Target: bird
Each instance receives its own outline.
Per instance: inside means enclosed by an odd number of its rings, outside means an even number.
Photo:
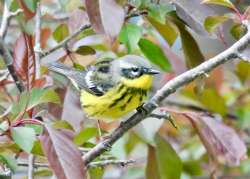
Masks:
[[[125,116],[143,104],[147,98],[147,94],[151,87],[152,86],[153,76],[161,72],[152,68],[148,60],[140,56],[134,55],[126,55],[115,59],[105,59],[100,61],[93,65],[91,65],[84,70],[78,70],[68,66],[60,62],[53,62],[46,65],[49,70],[63,75],[69,79],[72,83],[80,92],[80,101],[84,112],[90,117],[105,121],[116,120]]]

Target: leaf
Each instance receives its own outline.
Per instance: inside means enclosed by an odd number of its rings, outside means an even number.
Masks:
[[[154,18],[154,20],[158,21],[160,23],[165,23],[166,18],[166,14],[169,12],[174,10],[172,6],[166,4],[160,3],[158,4],[154,3],[150,3],[148,6],[149,17]]]
[[[86,128],[84,129],[77,134],[74,139],[74,143],[78,145],[82,145],[86,142],[93,137],[95,137],[98,133],[98,132],[97,128]]]
[[[138,26],[134,24],[129,23],[125,25],[124,25],[119,35],[119,41],[127,46],[128,52],[131,53],[137,49],[138,48],[137,44],[139,41],[142,35],[142,29]]]
[[[159,169],[160,178],[163,179],[180,179],[181,174],[182,170],[182,164],[181,160],[172,147],[169,143],[158,135],[157,134],[155,138],[156,144],[156,153],[157,161]]]
[[[201,165],[199,160],[187,160],[189,161],[184,161],[183,164],[183,170],[186,174],[187,173],[192,176],[197,176],[202,175],[202,170]]]
[[[81,157],[81,154],[77,147],[73,144],[71,138],[69,138],[68,133],[66,131],[58,130],[54,129],[47,124],[45,124],[45,129],[46,129],[44,133],[41,137],[40,139],[44,153],[47,158],[51,168],[52,168],[57,178],[64,179],[85,179],[86,177],[86,173],[83,161]]]
[[[44,28],[42,29],[41,30],[40,36],[41,42],[41,47],[43,50],[46,46],[46,44],[51,34],[51,29],[49,28]]]
[[[28,110],[40,104],[45,103],[50,103],[48,102],[59,104],[60,102],[59,96],[55,92],[54,90],[50,89],[46,88],[48,89],[33,88],[30,95],[29,100]]]
[[[94,30],[98,33],[104,33],[111,37],[116,37],[119,33],[123,24],[125,16],[125,13],[123,8],[118,4],[117,4],[115,0],[104,0],[106,1],[100,0],[85,0],[85,2],[87,13]]]
[[[93,55],[97,52],[91,47],[89,46],[82,46],[78,47],[78,49],[74,52],[81,55]]]
[[[100,10],[101,19],[104,30],[107,35],[114,38],[115,37],[118,35],[122,27],[125,17],[125,12],[123,8],[118,4],[117,4],[115,0],[99,0],[99,4]]]
[[[246,62],[242,60],[237,64],[235,72],[237,76],[243,84],[249,79],[250,79],[250,63],[248,62]]]
[[[53,175],[52,171],[49,169],[39,169],[41,170],[34,171],[34,176],[36,177],[40,177],[44,178],[45,177],[49,177]]]
[[[34,17],[36,13],[35,14],[37,2],[39,0],[18,0],[18,3],[19,5],[22,9],[24,13],[26,20],[28,20]]]
[[[32,36],[29,35],[25,33],[22,33],[19,37],[15,43],[13,55],[13,64],[16,72],[20,79],[24,82],[27,87],[31,88],[31,84],[34,82],[35,78],[35,56],[33,48]]]
[[[103,178],[104,170],[103,168],[91,168],[87,170],[89,171],[88,172],[90,176],[90,179],[102,179]]]
[[[99,7],[99,0],[85,0],[85,4],[87,13],[92,26],[92,27],[96,33],[104,33],[104,26],[103,28],[102,23]]]
[[[223,117],[226,114],[227,110],[226,104],[224,98],[220,96],[216,90],[212,89],[206,89],[201,92],[203,93],[199,95],[198,98],[203,105],[210,111],[221,114]]]
[[[174,26],[170,21],[165,21],[165,23],[161,23],[157,21],[150,17],[147,17],[148,20],[161,35],[168,43],[170,45],[172,45],[175,41],[178,35]]]
[[[41,144],[39,140],[36,140],[34,143],[31,153],[37,155],[44,156],[44,155]]]
[[[161,48],[152,42],[146,39],[140,39],[139,43],[138,44],[141,50],[146,57],[153,63],[157,65],[163,70],[167,72],[171,71],[171,66],[169,62]]]
[[[213,4],[222,6],[230,8],[235,9],[235,7],[231,1],[229,0],[205,0],[203,1],[202,2],[202,3],[207,4]]]
[[[60,42],[66,38],[69,34],[69,32],[67,24],[61,24],[58,26],[57,27],[53,33],[53,38],[58,42]]]
[[[188,30],[186,30],[185,26],[178,17],[174,16],[171,19],[178,28],[180,35],[182,44],[182,48],[184,53],[186,64],[188,68],[192,68],[198,65],[204,61],[204,56],[203,56],[197,43]],[[195,49],[197,50],[194,50]]]
[[[237,40],[241,38],[244,33],[245,35],[246,29],[244,26],[241,25],[243,24],[236,24],[232,26],[230,30],[231,35]]]
[[[28,153],[30,153],[33,147],[34,143],[36,139],[36,137],[34,129],[27,127],[14,127],[12,128],[11,129],[11,135],[16,144],[22,149]]]
[[[0,156],[0,161],[4,162],[7,166],[7,167],[11,169],[12,172],[15,172],[16,171],[18,167],[17,162],[14,156],[12,156],[9,154],[5,153],[1,153]]]
[[[70,125],[67,121],[63,120],[60,120],[53,122],[53,128],[58,129],[66,129],[74,131],[73,126],[72,128],[71,123]]]
[[[224,16],[209,16],[205,19],[204,23],[204,27],[205,27],[207,31],[211,33],[212,32],[221,24],[228,20],[228,17]]]
[[[217,7],[217,9],[213,8],[209,7],[211,6],[206,6],[200,3],[202,1],[200,0],[185,1],[181,0],[173,0],[173,4],[174,4],[176,8],[176,12],[178,16],[179,17],[193,30],[200,35],[207,37],[213,38],[217,37],[216,36],[209,33],[205,30],[203,25],[206,17],[209,16],[211,16],[215,14],[221,13],[222,10]]]
[[[241,160],[247,156],[247,149],[245,144],[231,127],[227,126],[221,122],[221,119],[206,115],[207,114],[187,113],[183,115],[185,115],[190,121],[195,129],[196,129],[199,136],[209,155],[214,161],[218,161],[222,163],[225,163],[230,166],[239,166]]]
[[[155,148],[149,145],[148,146],[148,153],[147,158],[146,175],[146,179],[160,179],[158,167],[156,156],[156,152]]]

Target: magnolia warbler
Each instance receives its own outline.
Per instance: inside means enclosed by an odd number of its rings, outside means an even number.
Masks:
[[[148,61],[139,56],[133,55],[127,55],[120,58],[112,60],[103,60],[83,71],[74,69],[58,62],[49,63],[47,66],[49,70],[65,75],[73,84],[76,88],[80,90],[81,94],[80,100],[84,111],[85,111],[88,116],[103,120],[112,119],[110,120],[118,119],[127,114],[138,107],[143,103],[152,84],[153,75],[160,73],[156,70],[152,69]]]

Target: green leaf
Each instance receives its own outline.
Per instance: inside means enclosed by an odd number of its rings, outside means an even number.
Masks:
[[[45,103],[49,103],[49,102],[58,104],[60,103],[60,99],[56,92],[55,91],[51,89],[47,89],[33,88],[30,95],[28,109],[30,109],[40,104]]]
[[[235,72],[237,76],[243,84],[247,81],[246,80],[250,79],[250,63],[248,62],[246,62],[242,60],[237,64],[236,69],[236,71]]]
[[[33,147],[34,143],[36,139],[36,137],[34,129],[27,127],[13,127],[11,130],[11,135],[16,144],[22,149],[27,152],[30,153]]]
[[[40,141],[36,140],[34,143],[31,153],[37,155],[44,156],[44,155],[41,145]]]
[[[34,171],[34,176],[38,178],[38,177],[42,178],[47,177],[49,177],[53,175],[53,172],[49,169],[41,169],[37,171]]]
[[[164,54],[164,53],[161,48],[152,42],[146,39],[140,39],[140,40],[138,44],[141,50],[146,57],[153,63],[157,65],[163,70],[167,72],[171,71],[171,66],[168,60]]]
[[[124,25],[119,35],[119,41],[127,46],[128,52],[131,53],[134,51],[138,48],[137,44],[139,41],[142,35],[142,29],[138,26],[134,24],[129,23],[125,25]]]
[[[36,12],[37,4],[38,0],[24,0],[25,4],[28,8],[30,10],[33,12]]]
[[[0,161],[4,162],[11,170],[13,172],[15,172],[17,170],[18,166],[17,167],[17,162],[14,156],[12,156],[6,153],[1,153],[0,156]]]
[[[176,28],[174,26],[170,21],[166,21],[164,25],[164,23],[161,23],[150,17],[147,17],[148,20],[161,35],[169,44],[170,45],[172,45],[175,41],[178,35],[177,31],[176,33]]]
[[[68,26],[65,24],[61,24],[58,26],[57,27],[53,33],[53,38],[58,42],[60,42],[66,38],[69,34]]]
[[[221,24],[228,20],[228,17],[224,16],[209,16],[205,19],[204,24],[204,26],[207,31],[211,33],[212,32]]]
[[[78,49],[74,52],[81,55],[92,55],[96,53],[96,52],[92,47],[88,46],[82,46],[78,47]]]
[[[64,120],[60,120],[53,122],[53,126],[52,124],[53,128],[58,129],[68,129],[73,131],[74,130],[70,123]]]
[[[192,160],[183,162],[183,170],[186,174],[187,173],[192,176],[198,176],[202,174],[202,170],[200,162],[201,161],[195,160],[190,161]]]
[[[185,25],[180,22],[176,19],[175,18],[175,23],[177,26],[179,30],[182,44],[182,48],[184,53],[186,64],[188,68],[192,68],[198,65],[204,61],[204,56],[203,56],[197,43],[193,37],[187,29],[186,31]]]
[[[150,3],[148,6],[149,17],[153,18],[157,21],[161,23],[164,23],[166,19],[166,14],[171,11],[174,10],[172,6],[165,4],[160,4]]]
[[[179,157],[175,151],[169,143],[158,135],[157,134],[155,139],[156,141],[156,155],[159,169],[160,177],[162,179],[180,179],[181,174],[182,170],[182,163]]]
[[[230,30],[231,35],[237,40],[241,38],[244,33],[245,35],[246,29],[242,24],[236,24],[232,26]]]
[[[78,145],[82,145],[87,141],[98,134],[98,132],[97,128],[92,128],[92,127],[90,128],[85,128],[84,130],[80,131],[80,133],[76,135],[74,139],[74,143]]]
[[[212,89],[204,89],[204,90],[200,96],[198,98],[203,105],[209,110],[212,112],[218,113],[222,115],[222,116],[226,114],[227,110],[227,109],[224,98],[220,96],[216,90]]]
[[[235,7],[231,1],[229,0],[206,0],[202,1],[202,3],[207,4],[213,4],[222,6],[234,9]]]
[[[90,177],[90,179],[102,179],[103,178],[103,174],[104,174],[103,168],[92,168],[88,169],[88,170]]]

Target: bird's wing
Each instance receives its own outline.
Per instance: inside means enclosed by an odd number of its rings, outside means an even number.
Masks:
[[[98,88],[94,86],[90,86],[88,82],[86,80],[87,71],[83,71],[77,70],[67,66],[62,63],[58,62],[52,62],[45,65],[49,68],[48,69],[52,71],[63,75],[69,79],[70,79],[73,85],[78,89],[83,89],[89,92],[94,95],[98,96],[102,96],[103,94],[103,92],[99,90],[98,89]]]

